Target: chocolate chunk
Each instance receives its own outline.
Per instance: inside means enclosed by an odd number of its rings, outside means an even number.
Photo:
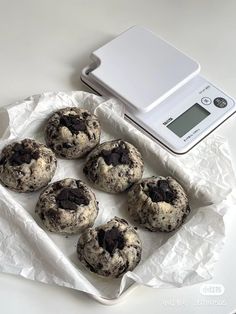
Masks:
[[[130,164],[131,162],[131,161],[129,157],[129,152],[127,148],[122,146],[119,146],[114,148],[110,151],[111,150],[102,150],[101,155],[104,159],[107,165],[111,165],[116,166],[119,164]]]
[[[83,188],[83,184],[81,180],[76,180],[76,184],[78,188]]]
[[[22,144],[16,143],[13,148],[15,152],[22,150]]]
[[[99,229],[98,234],[98,241],[99,245],[107,251],[108,251],[111,256],[112,256],[117,248],[119,249],[123,249],[124,247],[124,238],[122,234],[116,227],[112,227],[112,229],[105,231],[103,229]]]
[[[34,151],[31,155],[33,159],[37,160],[39,157],[40,156],[39,151]]]
[[[85,119],[90,116],[92,116],[87,112],[83,112],[82,115],[83,119]]]
[[[63,148],[69,148],[73,147],[73,144],[66,142],[62,144]]]
[[[73,134],[77,134],[81,131],[86,132],[87,130],[86,123],[77,115],[63,115],[60,119],[60,123],[62,126],[66,126]]]
[[[49,220],[50,220],[56,223],[60,218],[60,215],[59,217],[58,212],[52,209],[49,209],[46,214]]]
[[[105,161],[108,165],[112,165],[111,164],[115,166],[119,164],[120,157],[121,157],[119,153],[114,152],[108,155],[107,156],[107,151],[104,152],[103,150],[103,157]]]
[[[58,206],[61,208],[71,210],[75,210],[77,209],[77,205],[75,203],[68,200],[60,200],[62,201],[58,202]]]
[[[13,153],[11,157],[9,159],[9,163],[13,166],[17,166],[22,164],[25,163],[29,164],[33,158],[34,159],[37,160],[39,157],[40,156],[39,151],[32,151],[32,149],[24,147],[24,145],[17,143],[13,146]]]
[[[148,192],[148,196],[152,199],[153,202],[160,202],[164,201],[165,202],[170,203],[174,200],[175,194],[170,188],[168,182],[165,180],[159,180],[156,185],[154,184],[147,184],[148,188],[149,188]]]
[[[0,165],[4,165],[6,162],[6,157],[3,156],[0,160]]]
[[[61,188],[62,188],[61,182],[60,181],[58,182],[54,182],[52,186],[53,190],[56,191],[60,189]]]
[[[75,188],[63,188],[60,192],[56,197],[56,202],[58,206],[58,207],[69,210],[75,210],[77,209],[77,205],[87,205],[89,204],[89,200],[81,189]]]

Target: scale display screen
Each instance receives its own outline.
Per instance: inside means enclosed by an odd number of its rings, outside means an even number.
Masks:
[[[194,127],[207,117],[211,113],[197,103],[195,103],[195,104],[169,124],[169,125],[166,126],[179,137],[182,137]]]

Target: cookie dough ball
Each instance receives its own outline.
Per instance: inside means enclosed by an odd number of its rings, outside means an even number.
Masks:
[[[48,146],[55,152],[57,156],[62,157],[68,159],[74,159],[79,158],[83,156],[89,152],[99,143],[100,139],[101,129],[100,124],[96,116],[87,111],[87,110],[75,107],[69,107],[57,111],[50,117],[47,123],[45,133],[45,139]]]
[[[79,260],[91,271],[106,277],[119,277],[128,271],[132,271],[138,264],[141,258],[141,242],[137,233],[134,229],[126,220],[116,217],[107,223],[93,229],[91,228],[82,233],[82,234],[78,241],[77,250]]]
[[[163,177],[159,176],[145,179],[135,184],[130,190],[128,194],[128,210],[133,219],[137,222],[151,231],[164,231],[169,232],[174,230],[182,224],[190,211],[187,195],[181,185],[171,177]]]
[[[98,205],[94,193],[80,180],[69,178],[67,178],[60,181],[55,182],[49,185],[40,195],[36,208],[36,213],[38,214],[46,228],[50,231],[58,233],[68,234],[72,234],[80,232],[89,227],[93,226],[93,225],[98,213]]]
[[[141,179],[143,172],[143,162],[142,157],[138,150],[131,144],[122,140],[112,140],[114,141],[105,142],[96,147],[87,157],[86,164],[83,170],[87,178],[98,188],[104,191],[112,193],[118,193],[123,191],[130,187],[134,183]]]
[[[7,145],[1,152],[0,161],[0,181],[7,187],[18,192],[26,192],[35,191],[47,185],[51,180],[56,170],[57,162],[55,155],[51,150],[44,145],[31,139],[24,139],[24,140]]]

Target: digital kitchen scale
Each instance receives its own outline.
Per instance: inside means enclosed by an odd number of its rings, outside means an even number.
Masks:
[[[196,62],[147,29],[135,25],[91,54],[92,63],[82,71],[81,80],[102,96],[115,96],[125,104],[125,118],[160,144],[176,154],[183,154],[187,152],[236,111],[235,101],[218,88],[199,75],[200,65]]]

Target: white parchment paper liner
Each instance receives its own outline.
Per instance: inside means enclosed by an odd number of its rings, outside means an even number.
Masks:
[[[86,271],[77,260],[75,248],[79,235],[68,237],[47,233],[34,213],[34,209],[39,193],[19,194],[11,191],[0,185],[0,271],[7,273],[19,275],[32,280],[74,288],[100,297],[111,298],[117,297],[134,282],[156,288],[179,287],[196,283],[210,279],[224,241],[224,221],[223,216],[232,205],[232,191],[235,187],[235,177],[232,168],[228,146],[226,140],[218,136],[213,135],[209,136],[186,155],[179,157],[171,155],[123,119],[123,107],[116,99],[106,99],[87,93],[78,91],[67,93],[46,93],[30,97],[25,100],[6,107],[5,112],[9,119],[9,127],[0,142],[0,149],[10,142],[28,137],[44,142],[43,131],[46,119],[56,110],[68,106],[80,106],[96,112],[101,122],[103,131],[101,141],[118,138],[130,141],[141,151],[145,162],[145,168],[144,177],[160,174],[174,176],[185,188],[190,197],[190,203],[192,211],[186,223],[176,232],[170,234],[164,233],[152,233],[141,228],[138,229],[143,245],[143,253],[141,262],[133,272],[126,273],[122,279],[108,280],[97,276]],[[103,223],[115,215],[123,217],[131,222],[126,211],[126,192],[119,195],[111,195],[94,189],[101,208],[95,225]],[[68,177],[76,177],[86,181],[81,170],[85,160],[73,161],[58,159],[58,167],[53,181]]]

